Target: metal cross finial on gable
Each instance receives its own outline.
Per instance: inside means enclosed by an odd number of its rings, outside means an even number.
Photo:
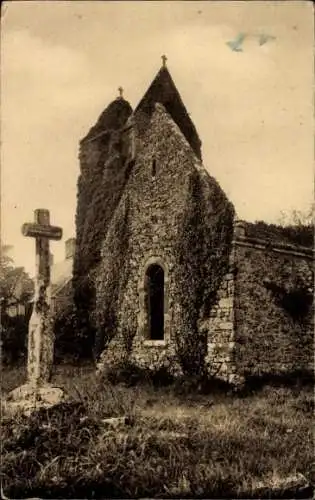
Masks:
[[[167,59],[166,55],[162,55],[162,61],[163,67],[166,67],[166,63]]]
[[[123,90],[124,90],[121,86],[118,88],[119,94],[119,98],[122,99],[123,97]]]

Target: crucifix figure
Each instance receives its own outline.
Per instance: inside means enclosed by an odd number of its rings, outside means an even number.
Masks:
[[[25,223],[22,227],[22,235],[35,238],[36,248],[36,264],[35,287],[34,305],[29,324],[28,339],[28,361],[27,365],[28,381],[31,385],[36,385],[48,382],[50,377],[53,362],[54,348],[54,339],[50,316],[50,263],[49,240],[60,240],[62,237],[62,228],[50,225],[49,211],[45,209],[37,209],[34,213],[34,223]]]
[[[123,90],[124,90],[121,86],[118,88],[119,94],[119,98],[122,99],[123,99]]]
[[[162,63],[163,67],[166,67],[166,63],[167,59],[166,55],[162,55]]]

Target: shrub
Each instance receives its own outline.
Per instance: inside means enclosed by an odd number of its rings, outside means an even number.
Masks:
[[[314,229],[313,224],[306,223],[306,224],[301,223],[284,225],[269,224],[263,221],[257,221],[254,223],[246,222],[246,235],[249,237],[258,238],[286,244],[298,245],[312,248],[314,241]]]
[[[91,305],[91,301],[93,296],[88,280],[86,280],[85,287],[81,287],[81,299],[84,300],[87,306],[86,314],[79,316],[73,298],[72,289],[72,285],[62,297],[57,304],[58,307],[53,316],[53,328],[55,336],[55,358],[57,362],[64,360],[83,360],[92,359],[95,341],[95,332],[89,319],[88,309]]]
[[[56,363],[66,359],[68,360],[72,359],[73,361],[77,360],[90,359],[92,356],[92,352],[94,341],[93,336],[86,331],[78,328],[77,317],[76,311],[73,303],[69,302],[64,307],[57,311],[53,321],[53,326],[55,337],[55,357]]]
[[[101,375],[101,379],[104,383],[119,384],[123,384],[127,386],[132,386],[140,384],[149,384],[157,387],[161,386],[169,385],[174,382],[174,378],[165,367],[161,366],[160,368],[153,370],[148,368],[136,366],[133,362],[127,359],[125,361],[114,365],[109,368]]]
[[[5,364],[13,364],[24,358],[27,352],[28,317],[22,316],[11,317],[5,314],[2,318],[2,332],[1,336],[2,346],[2,362]]]

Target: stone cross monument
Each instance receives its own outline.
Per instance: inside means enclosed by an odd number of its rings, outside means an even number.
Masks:
[[[54,338],[50,315],[50,263],[49,240],[60,240],[62,236],[62,228],[50,226],[49,211],[44,209],[36,209],[34,223],[25,223],[22,227],[23,235],[35,238],[36,250],[36,269],[34,306],[29,325],[28,348],[27,380],[25,384],[15,389],[5,398],[3,407],[5,411],[12,413],[21,411],[28,414],[41,407],[50,407],[66,399],[66,395],[62,389],[57,387],[52,387],[49,383],[53,361],[54,349]]]
[[[62,228],[50,225],[49,211],[45,209],[38,209],[34,211],[35,217],[34,223],[25,223],[22,227],[22,235],[35,238],[36,250],[36,264],[35,287],[34,305],[32,314],[29,325],[28,342],[28,362],[27,366],[28,382],[35,385],[49,381],[53,362],[54,346],[54,340],[50,317],[50,263],[49,240],[60,240],[62,237]]]

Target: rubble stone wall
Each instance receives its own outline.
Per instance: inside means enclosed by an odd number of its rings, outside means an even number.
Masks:
[[[242,240],[236,246],[236,270],[234,303],[235,341],[235,362],[239,373],[246,377],[253,375],[280,374],[302,370],[312,369],[313,359],[314,308],[313,299],[313,262],[312,250],[291,249],[279,248],[270,244],[253,244]]]

